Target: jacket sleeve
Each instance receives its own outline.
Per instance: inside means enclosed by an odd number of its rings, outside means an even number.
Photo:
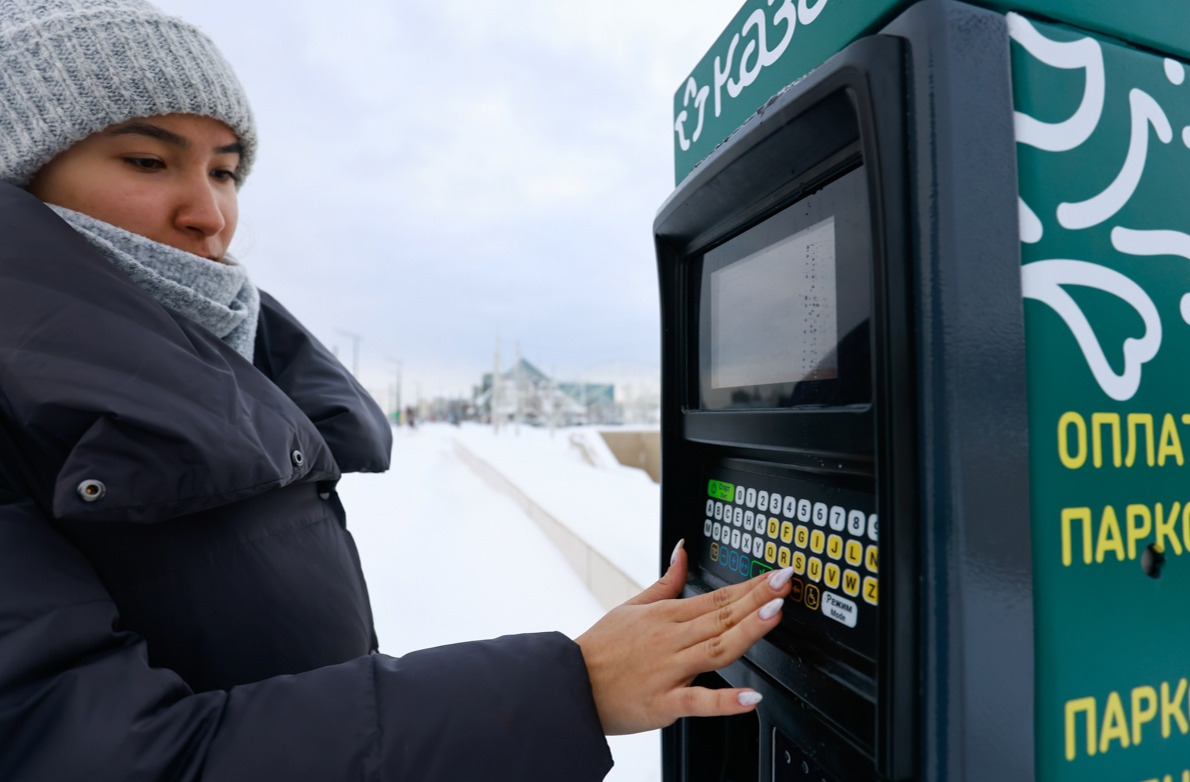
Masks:
[[[456,782],[460,780],[601,780],[612,763],[592,701],[581,653],[573,642],[558,634],[517,636],[414,653],[400,659],[373,655],[298,675],[279,677],[230,690],[195,694],[171,671],[148,667],[143,640],[116,629],[117,610],[86,560],[29,504],[0,498],[0,780],[219,780],[223,782],[362,780],[369,782]]]

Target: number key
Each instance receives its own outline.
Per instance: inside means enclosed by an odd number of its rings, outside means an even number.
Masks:
[[[866,526],[866,517],[863,511],[857,510],[851,510],[848,515],[848,532],[853,536],[863,536]]]
[[[815,503],[813,511],[813,521],[815,525],[821,527],[827,525],[829,509],[825,503]]]

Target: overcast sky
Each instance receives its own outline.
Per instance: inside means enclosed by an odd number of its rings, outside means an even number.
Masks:
[[[498,340],[508,366],[518,340],[522,355],[562,380],[657,376],[659,315],[651,226],[657,209],[673,188],[672,94],[740,7],[736,0],[555,2],[512,0],[454,3],[435,0],[154,0],[160,8],[194,22],[211,36],[233,64],[253,103],[262,140],[257,163],[241,193],[241,226],[232,249],[258,284],[278,297],[351,366],[353,334],[360,335],[361,375],[368,386],[384,393],[402,361],[404,396],[466,393],[492,365]]]

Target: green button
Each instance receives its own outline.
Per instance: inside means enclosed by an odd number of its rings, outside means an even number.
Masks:
[[[761,574],[772,570],[772,568],[753,558],[751,565],[751,577],[755,577]]]
[[[711,479],[708,483],[708,494],[710,497],[724,501],[731,501],[734,496],[734,485],[732,484]]]

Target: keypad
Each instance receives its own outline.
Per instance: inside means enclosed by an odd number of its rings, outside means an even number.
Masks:
[[[875,626],[874,607],[879,605],[878,574],[878,517],[871,509],[872,495],[833,489],[807,481],[772,478],[726,469],[723,478],[709,479],[706,495],[698,499],[696,509],[705,507],[706,515],[702,525],[707,544],[704,555],[712,572],[719,572],[726,581],[738,582],[772,569],[792,566],[796,583],[788,602],[800,605],[802,620],[832,630],[832,635],[854,633],[862,625]]]

